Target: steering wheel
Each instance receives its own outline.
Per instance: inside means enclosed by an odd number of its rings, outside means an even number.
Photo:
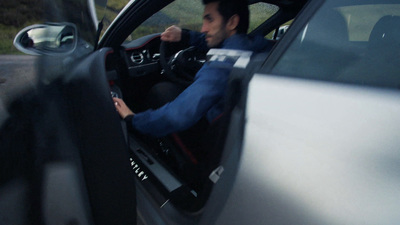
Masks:
[[[188,86],[192,83],[196,73],[203,65],[205,61],[205,53],[197,50],[197,48],[193,46],[182,50],[177,50],[177,43],[174,43],[162,41],[160,47],[160,63],[166,77],[173,82],[186,86]]]

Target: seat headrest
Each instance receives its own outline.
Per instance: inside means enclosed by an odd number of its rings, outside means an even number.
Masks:
[[[311,41],[316,43],[325,42],[328,40],[332,44],[336,46],[342,46],[344,43],[349,41],[349,35],[348,30],[347,23],[344,17],[337,11],[333,10],[329,10],[321,14],[317,14],[315,18],[307,25],[305,36],[305,40]]]
[[[378,21],[375,25],[372,30],[369,38],[369,42],[373,45],[391,45],[392,47],[396,47],[392,45],[398,45],[396,46],[400,47],[400,18],[399,16],[395,16],[387,15],[389,16],[385,16],[378,20]]]

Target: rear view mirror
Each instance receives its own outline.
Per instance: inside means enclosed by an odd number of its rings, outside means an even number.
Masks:
[[[14,40],[14,46],[19,50],[24,53],[32,55],[51,55],[64,54],[72,52],[75,48],[78,40],[76,27],[72,24],[62,23],[52,23],[50,24],[39,24],[30,26],[25,28],[19,32],[16,36]]]

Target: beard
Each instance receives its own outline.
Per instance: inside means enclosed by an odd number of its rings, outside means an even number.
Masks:
[[[207,45],[209,48],[213,48],[218,47],[223,43],[223,41],[229,37],[228,32],[223,28],[225,27],[221,27],[215,34],[211,34],[207,33],[205,37],[206,39]]]

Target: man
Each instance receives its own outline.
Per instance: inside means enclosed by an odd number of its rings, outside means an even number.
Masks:
[[[217,65],[225,62],[208,62],[199,70],[194,79],[194,82],[181,93],[172,101],[155,110],[151,109],[141,113],[135,114],[131,111],[121,99],[114,98],[116,108],[122,118],[136,130],[143,134],[160,137],[176,132],[183,131],[189,128],[205,117],[209,123],[216,119],[223,112],[223,98],[227,85],[230,72],[229,68]],[[262,37],[253,38],[251,39],[246,35],[249,24],[249,12],[246,0],[202,0],[205,6],[203,16],[203,22],[201,33],[185,30],[176,26],[172,26],[166,29],[161,35],[161,40],[171,42],[186,42],[201,49],[217,48],[256,51],[262,51],[272,48],[271,44]]]

